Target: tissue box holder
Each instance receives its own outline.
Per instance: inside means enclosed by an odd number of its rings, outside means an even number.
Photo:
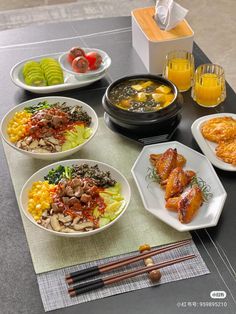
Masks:
[[[148,71],[152,74],[161,74],[163,71],[163,67],[165,62],[165,58],[168,52],[175,50],[184,50],[192,53],[194,32],[189,25],[185,19],[176,26],[176,27],[169,31],[165,31],[161,30],[154,19],[155,7],[149,7],[147,8],[140,8],[136,9],[131,12],[132,20],[132,44]]]

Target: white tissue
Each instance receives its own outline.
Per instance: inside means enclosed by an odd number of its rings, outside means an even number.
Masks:
[[[188,12],[188,10],[184,8],[172,0],[157,0],[155,10],[155,19],[157,23],[162,30],[168,31],[175,27],[176,25],[184,19]]]

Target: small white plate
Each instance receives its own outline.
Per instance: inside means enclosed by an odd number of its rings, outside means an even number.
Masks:
[[[21,191],[20,198],[20,205],[22,210],[24,214],[29,220],[32,223],[37,227],[52,235],[56,235],[64,237],[72,237],[77,238],[90,236],[103,231],[118,221],[125,212],[129,204],[131,196],[131,192],[129,184],[127,180],[118,170],[107,164],[97,161],[85,159],[74,159],[70,160],[60,161],[49,165],[41,169],[32,175],[24,185]],[[59,165],[68,166],[72,166],[73,164],[80,165],[85,163],[91,166],[98,165],[99,169],[110,172],[112,178],[121,184],[121,194],[124,199],[124,207],[120,214],[116,218],[106,225],[97,229],[91,231],[83,232],[69,233],[59,232],[52,230],[47,229],[36,223],[31,214],[27,211],[28,197],[28,193],[33,183],[37,181],[44,181],[44,176],[48,174],[49,170],[55,168]]]
[[[142,199],[145,209],[161,220],[175,229],[181,232],[199,229],[217,225],[221,213],[224,205],[227,194],[210,162],[205,156],[186,146],[178,142],[174,141],[172,142],[164,143],[145,146],[133,166],[131,171]],[[160,186],[159,184],[155,182],[151,183],[146,180],[147,171],[151,166],[149,159],[150,154],[164,153],[169,148],[176,148],[178,152],[184,156],[187,161],[183,169],[196,171],[197,176],[203,179],[211,188],[210,192],[214,195],[208,202],[204,202],[191,222],[187,224],[183,224],[178,220],[177,213],[172,212],[165,208],[164,190]]]
[[[216,156],[215,149],[217,147],[217,143],[211,142],[204,138],[201,132],[201,127],[204,122],[210,119],[218,117],[231,117],[235,119],[236,119],[236,114],[230,113],[218,113],[220,114],[215,114],[204,116],[194,121],[194,122],[191,127],[191,130],[193,135],[195,139],[202,151],[204,153],[214,166],[223,170],[230,171],[236,171],[236,167],[231,164],[225,162]]]
[[[10,76],[14,84],[19,87],[34,93],[41,94],[46,94],[50,93],[63,91],[70,90],[83,87],[91,84],[101,79],[106,75],[106,71],[103,72],[93,77],[82,78],[79,80],[69,73],[63,70],[64,78],[64,83],[56,85],[48,86],[43,86],[39,87],[35,86],[32,86],[25,84],[22,72],[23,66],[27,61],[39,61],[43,58],[50,57],[58,60],[62,53],[55,53],[53,54],[42,55],[26,59],[18,63],[12,68],[10,72]]]
[[[111,63],[111,59],[106,52],[103,51],[99,49],[91,48],[81,48],[86,52],[84,53],[93,52],[91,51],[96,52],[100,54],[102,58],[102,62],[100,66],[97,70],[89,70],[88,72],[84,73],[78,73],[74,71],[73,70],[71,64],[68,62],[67,57],[68,52],[63,53],[59,58],[58,60],[63,70],[75,76],[77,80],[93,78],[95,76],[99,75],[105,71],[110,67]]]

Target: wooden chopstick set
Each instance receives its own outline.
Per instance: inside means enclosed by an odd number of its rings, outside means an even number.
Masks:
[[[155,264],[152,258],[152,256],[166,252],[170,250],[178,248],[188,244],[192,241],[190,240],[185,240],[163,247],[152,250],[149,245],[144,245],[140,246],[139,250],[140,254],[133,256],[121,259],[117,261],[107,263],[97,266],[91,267],[70,273],[65,277],[66,283],[70,286],[68,290],[70,296],[74,297],[86,292],[94,290],[117,282],[137,276],[142,274],[147,273],[151,281],[156,282],[160,280],[161,276],[159,269],[194,258],[196,255],[192,254]],[[96,279],[88,282],[80,283],[82,281],[95,276],[102,274],[127,265],[128,265],[141,260],[145,260],[144,261],[145,266],[131,271],[121,273],[111,276],[106,277],[102,279]]]

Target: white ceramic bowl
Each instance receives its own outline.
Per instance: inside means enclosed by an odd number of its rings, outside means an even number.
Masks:
[[[31,176],[28,180],[24,185],[21,191],[20,198],[20,205],[22,210],[24,214],[29,220],[32,223],[37,227],[51,234],[54,234],[59,236],[68,237],[84,237],[96,234],[108,228],[119,220],[124,213],[128,206],[130,201],[131,193],[130,187],[128,182],[126,178],[117,170],[111,166],[107,164],[100,162],[92,160],[84,159],[74,159],[70,160],[60,161],[49,165],[41,169]],[[58,165],[69,166],[76,164],[78,165],[86,163],[91,166],[98,165],[100,169],[106,171],[110,171],[111,177],[121,184],[121,193],[124,198],[124,207],[122,212],[112,221],[108,224],[104,226],[94,230],[85,232],[67,233],[59,232],[47,229],[36,223],[36,222],[28,211],[27,209],[28,197],[28,193],[33,183],[33,182],[41,180],[42,181],[44,180],[44,176],[48,174],[49,170],[58,166]]]
[[[67,57],[68,52],[63,53],[58,59],[61,66],[63,70],[75,76],[78,80],[91,78],[96,77],[104,72],[109,68],[111,64],[111,60],[107,53],[99,49],[91,48],[82,48],[85,52],[86,53],[93,51],[98,53],[100,54],[102,58],[102,62],[100,66],[97,70],[89,70],[88,72],[84,73],[78,73],[74,71],[73,70],[71,64],[68,62]]]
[[[4,117],[1,123],[1,128],[0,126],[2,136],[4,141],[10,146],[20,152],[26,155],[37,159],[52,160],[62,159],[68,156],[73,154],[78,151],[86,145],[94,136],[97,130],[98,126],[98,118],[94,110],[90,106],[83,102],[72,98],[52,96],[53,97],[45,97],[35,98],[31,100],[22,103],[10,110]],[[90,127],[92,129],[92,133],[90,137],[82,144],[74,148],[65,151],[53,153],[37,153],[31,152],[18,148],[14,144],[10,142],[9,137],[7,133],[7,126],[9,122],[12,118],[16,112],[22,111],[25,107],[38,104],[40,102],[46,101],[46,100],[50,103],[54,103],[58,102],[62,103],[65,102],[72,107],[78,105],[82,107],[88,114],[92,119]]]

